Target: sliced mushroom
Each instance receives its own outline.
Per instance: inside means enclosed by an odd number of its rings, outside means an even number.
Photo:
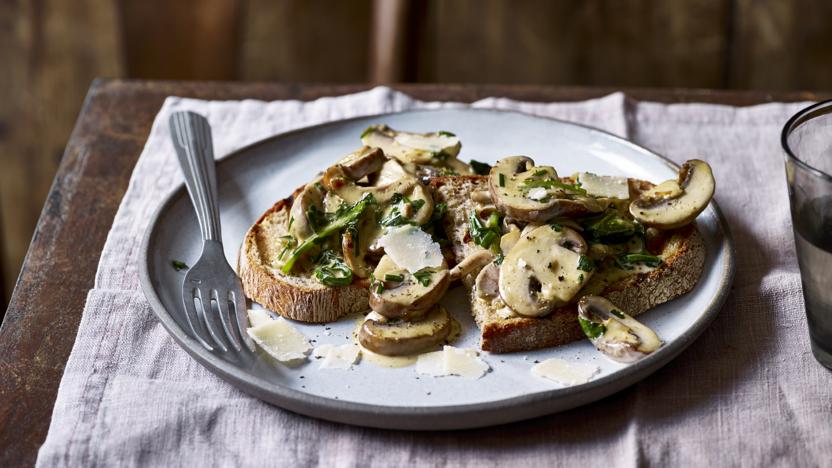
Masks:
[[[668,180],[643,193],[630,204],[629,211],[635,219],[648,226],[660,229],[673,229],[681,227],[690,223],[703,211],[710,201],[714,193],[715,183],[710,166],[704,161],[694,159],[684,163],[680,169],[677,180]]]
[[[416,321],[392,320],[375,313],[370,313],[361,326],[358,337],[360,343],[364,348],[382,355],[393,356],[409,355],[419,353],[443,342],[450,334],[452,327],[451,319],[446,310],[439,305],[435,305],[427,313],[422,320]]]
[[[404,163],[424,165],[441,165],[445,159],[455,159],[462,145],[456,136],[447,132],[423,133],[414,133],[394,130],[385,125],[374,125],[366,129],[361,137],[362,143],[371,147],[380,148],[387,157],[394,158]]]
[[[441,267],[412,273],[396,264],[389,255],[385,255],[380,260],[373,274],[374,282],[370,289],[369,304],[372,310],[388,318],[412,320],[421,317],[425,311],[440,300],[447,290],[450,282],[448,269],[444,262]]]
[[[340,165],[347,177],[353,180],[358,180],[367,175],[379,171],[387,160],[383,153],[380,149],[366,146],[348,155],[337,163]]]
[[[473,272],[478,271],[484,266],[489,263],[494,259],[494,255],[492,252],[485,250],[481,250],[468,256],[450,270],[450,280],[455,281]]]
[[[511,229],[502,236],[500,240],[500,248],[502,252],[509,252],[519,240],[521,236],[521,232],[516,226],[512,225],[513,229]]]
[[[537,228],[522,236],[515,245],[506,255],[500,267],[499,284],[500,295],[507,305],[520,315],[537,317],[548,314],[552,309],[566,304],[575,296],[591,276],[592,271],[584,271],[579,268],[582,255],[586,253],[587,247],[586,243],[577,232],[568,228],[557,228],[546,225]]]
[[[299,241],[303,241],[313,235],[315,231],[308,217],[310,210],[316,210],[323,214],[324,208],[323,201],[324,193],[321,189],[320,182],[321,178],[317,178],[304,186],[293,202],[290,211],[290,217],[291,223],[288,230],[291,235]]]
[[[555,169],[549,166],[535,166],[533,159],[523,156],[514,156],[500,160],[491,170],[489,177],[489,188],[492,200],[499,209],[507,215],[524,221],[541,223],[557,216],[577,216],[601,211],[603,209],[594,198],[586,196],[580,190],[562,182],[559,178]]]
[[[614,360],[627,363],[636,361],[657,350],[663,344],[656,333],[651,329],[624,312],[607,299],[599,296],[584,296],[578,303],[578,316],[581,328],[596,348]]]
[[[475,284],[473,293],[475,297],[481,298],[486,300],[490,300],[499,297],[499,282],[500,268],[497,264],[492,262],[484,267],[478,274],[474,284]]]
[[[348,229],[343,232],[342,237],[342,251],[345,262],[353,272],[354,275],[360,278],[367,278],[372,272],[372,268],[367,265],[365,258],[370,248],[370,245],[378,239],[381,235],[380,231],[377,227],[377,221],[375,213],[370,209],[358,222],[357,232]]]
[[[389,159],[384,163],[379,171],[374,178],[373,183],[374,186],[385,186],[397,181],[410,175],[396,159]]]
[[[426,187],[422,184],[412,175],[402,172],[399,178],[384,185],[374,185],[370,186],[358,185],[354,179],[347,175],[342,165],[336,164],[325,171],[322,180],[324,186],[347,203],[352,204],[360,200],[367,194],[372,194],[376,203],[385,210],[381,218],[382,222],[391,215],[394,209],[399,210],[399,214],[405,215],[402,210],[414,209],[408,216],[404,216],[408,222],[412,222],[420,225],[425,223],[430,219],[434,206],[432,197]],[[400,202],[409,206],[394,206],[389,203],[397,195],[402,196]],[[418,209],[412,208],[418,205]]]

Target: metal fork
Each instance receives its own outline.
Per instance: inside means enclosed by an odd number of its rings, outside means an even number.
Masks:
[[[224,352],[229,350],[221,336],[220,329],[224,331],[225,338],[237,351],[241,351],[240,338],[252,352],[255,345],[245,331],[248,326],[246,301],[239,278],[226,260],[222,246],[218,205],[216,173],[210,125],[205,117],[192,112],[176,112],[171,115],[169,122],[173,142],[184,177],[188,193],[195,209],[203,239],[203,248],[200,257],[187,273],[182,284],[182,294],[187,320],[193,336],[209,351],[213,351],[215,346]],[[217,314],[212,307],[212,302],[216,303]],[[199,301],[199,308],[194,304]]]

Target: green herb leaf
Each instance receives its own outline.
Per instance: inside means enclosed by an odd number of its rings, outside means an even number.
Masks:
[[[343,259],[331,250],[326,250],[320,257],[314,270],[314,275],[317,280],[323,284],[329,286],[343,286],[351,284],[353,275],[352,271],[346,264]]]
[[[625,318],[625,315],[620,311],[616,309],[612,309],[611,308],[610,313],[618,318],[623,319]]]
[[[368,135],[376,130],[374,127],[375,126],[369,126],[361,133],[360,138],[361,139],[363,139]]]
[[[285,274],[289,274],[292,270],[297,260],[305,253],[328,237],[339,232],[358,219],[365,211],[369,206],[375,204],[374,198],[371,194],[367,194],[353,205],[344,210],[339,209],[340,214],[325,226],[315,232],[315,234],[308,238],[295,249],[290,257],[280,270]]]
[[[499,173],[498,176],[498,182],[500,187],[505,187],[505,176],[503,173]]]
[[[434,270],[427,268],[418,271],[412,274],[416,279],[422,286],[426,287],[430,284],[431,280],[431,276]]]
[[[625,242],[638,232],[639,226],[633,221],[624,218],[619,214],[617,210],[609,210],[602,215],[586,219],[583,224],[585,237],[592,242],[599,242],[603,244],[613,244]]]
[[[470,164],[475,174],[480,175],[488,175],[492,167],[492,166],[486,163],[474,160],[470,160]]]
[[[601,323],[597,323],[583,318],[579,316],[578,318],[580,326],[584,333],[590,340],[594,340],[598,338],[603,335],[606,331],[606,327]]]
[[[476,212],[472,212],[469,219],[469,231],[476,244],[487,249],[495,245],[499,248],[498,242],[501,235],[500,226],[499,228],[500,218],[496,212],[490,215],[486,223],[483,223],[476,214]]]
[[[587,256],[581,255],[579,259],[577,268],[582,271],[589,272],[593,271],[596,266],[594,260]]]
[[[431,216],[429,223],[432,224],[436,223],[441,222],[447,212],[447,203],[441,202],[434,205],[434,209]]]
[[[500,253],[495,257],[494,262],[497,266],[501,265],[505,257],[504,258],[504,254]]]
[[[189,266],[185,263],[179,260],[172,260],[171,263],[172,267],[177,271],[181,271],[184,270],[189,269]]]
[[[563,227],[561,224],[557,223],[550,223],[550,227],[556,232],[561,232],[563,228]]]
[[[397,282],[399,283],[403,281],[404,280],[404,276],[400,274],[385,274],[385,281]]]
[[[455,137],[456,135],[453,133],[446,131],[443,130],[436,133],[441,136]]]

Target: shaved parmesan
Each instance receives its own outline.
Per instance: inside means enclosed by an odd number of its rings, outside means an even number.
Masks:
[[[434,152],[439,152],[446,148],[454,146],[460,141],[456,136],[442,135],[432,135],[428,136],[411,133],[398,133],[394,139],[398,144],[419,150]]]
[[[306,337],[295,328],[284,318],[281,317],[248,329],[247,332],[254,342],[264,350],[264,351],[277,360],[285,363],[300,360],[305,358],[311,347]]]
[[[489,369],[489,365],[478,356],[478,352],[473,349],[462,349],[446,345],[443,349],[444,350],[423,354],[418,357],[416,369],[418,373],[430,375],[436,377],[454,375],[469,379],[478,379],[484,375]]]
[[[398,266],[404,268],[413,273],[428,267],[434,268],[442,265],[443,258],[439,244],[433,241],[430,235],[415,226],[407,225],[389,229],[385,235],[379,240],[379,244],[394,262]]]
[[[423,354],[418,356],[416,364],[416,373],[430,375],[435,377],[440,376],[447,375],[444,366],[444,351],[437,351]]]
[[[546,189],[541,187],[536,187],[528,190],[528,198],[534,200],[538,201],[546,197],[547,193]]]
[[[273,320],[274,320],[266,310],[260,309],[248,309],[248,315],[249,323],[252,328],[268,323]]]
[[[628,180],[626,177],[606,176],[601,176],[591,173],[581,172],[578,177],[581,187],[586,190],[588,195],[607,198],[629,199],[629,193]]]
[[[319,346],[314,349],[313,354],[316,358],[323,358],[320,369],[350,369],[357,361],[361,351],[357,345],[350,343],[338,346],[330,344],[326,344]]]
[[[554,358],[542,361],[531,368],[531,373],[536,376],[543,378],[568,386],[586,383],[601,370],[595,365],[581,363],[571,363],[562,359]]]

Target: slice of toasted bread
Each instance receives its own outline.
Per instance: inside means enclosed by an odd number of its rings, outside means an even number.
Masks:
[[[368,290],[366,285],[353,284],[346,286],[332,287],[321,284],[308,273],[299,275],[284,275],[277,267],[277,259],[283,249],[280,237],[288,234],[288,221],[292,198],[288,198],[279,201],[264,213],[256,223],[248,229],[242,245],[238,262],[238,273],[241,279],[246,296],[267,308],[287,318],[300,321],[318,323],[332,322],[345,315],[368,309]]]
[[[669,233],[656,248],[664,264],[648,272],[634,272],[617,276],[614,280],[606,282],[598,295],[605,297],[632,315],[639,314],[682,295],[693,289],[703,269],[705,257],[705,245],[693,224]],[[558,308],[545,317],[533,318],[507,314],[491,307],[485,302],[472,296],[471,301],[473,317],[481,331],[481,349],[496,353],[524,351],[561,345],[585,338],[577,320],[577,306],[573,304]],[[452,245],[453,258],[458,262],[483,248],[472,242],[468,229],[468,217],[477,206],[470,195],[487,189],[487,177],[479,176],[434,177],[429,184],[436,200],[445,202],[449,208],[443,226]],[[643,181],[630,181],[631,194],[645,190],[653,184]],[[470,275],[462,280],[470,292],[473,285],[474,275]]]

